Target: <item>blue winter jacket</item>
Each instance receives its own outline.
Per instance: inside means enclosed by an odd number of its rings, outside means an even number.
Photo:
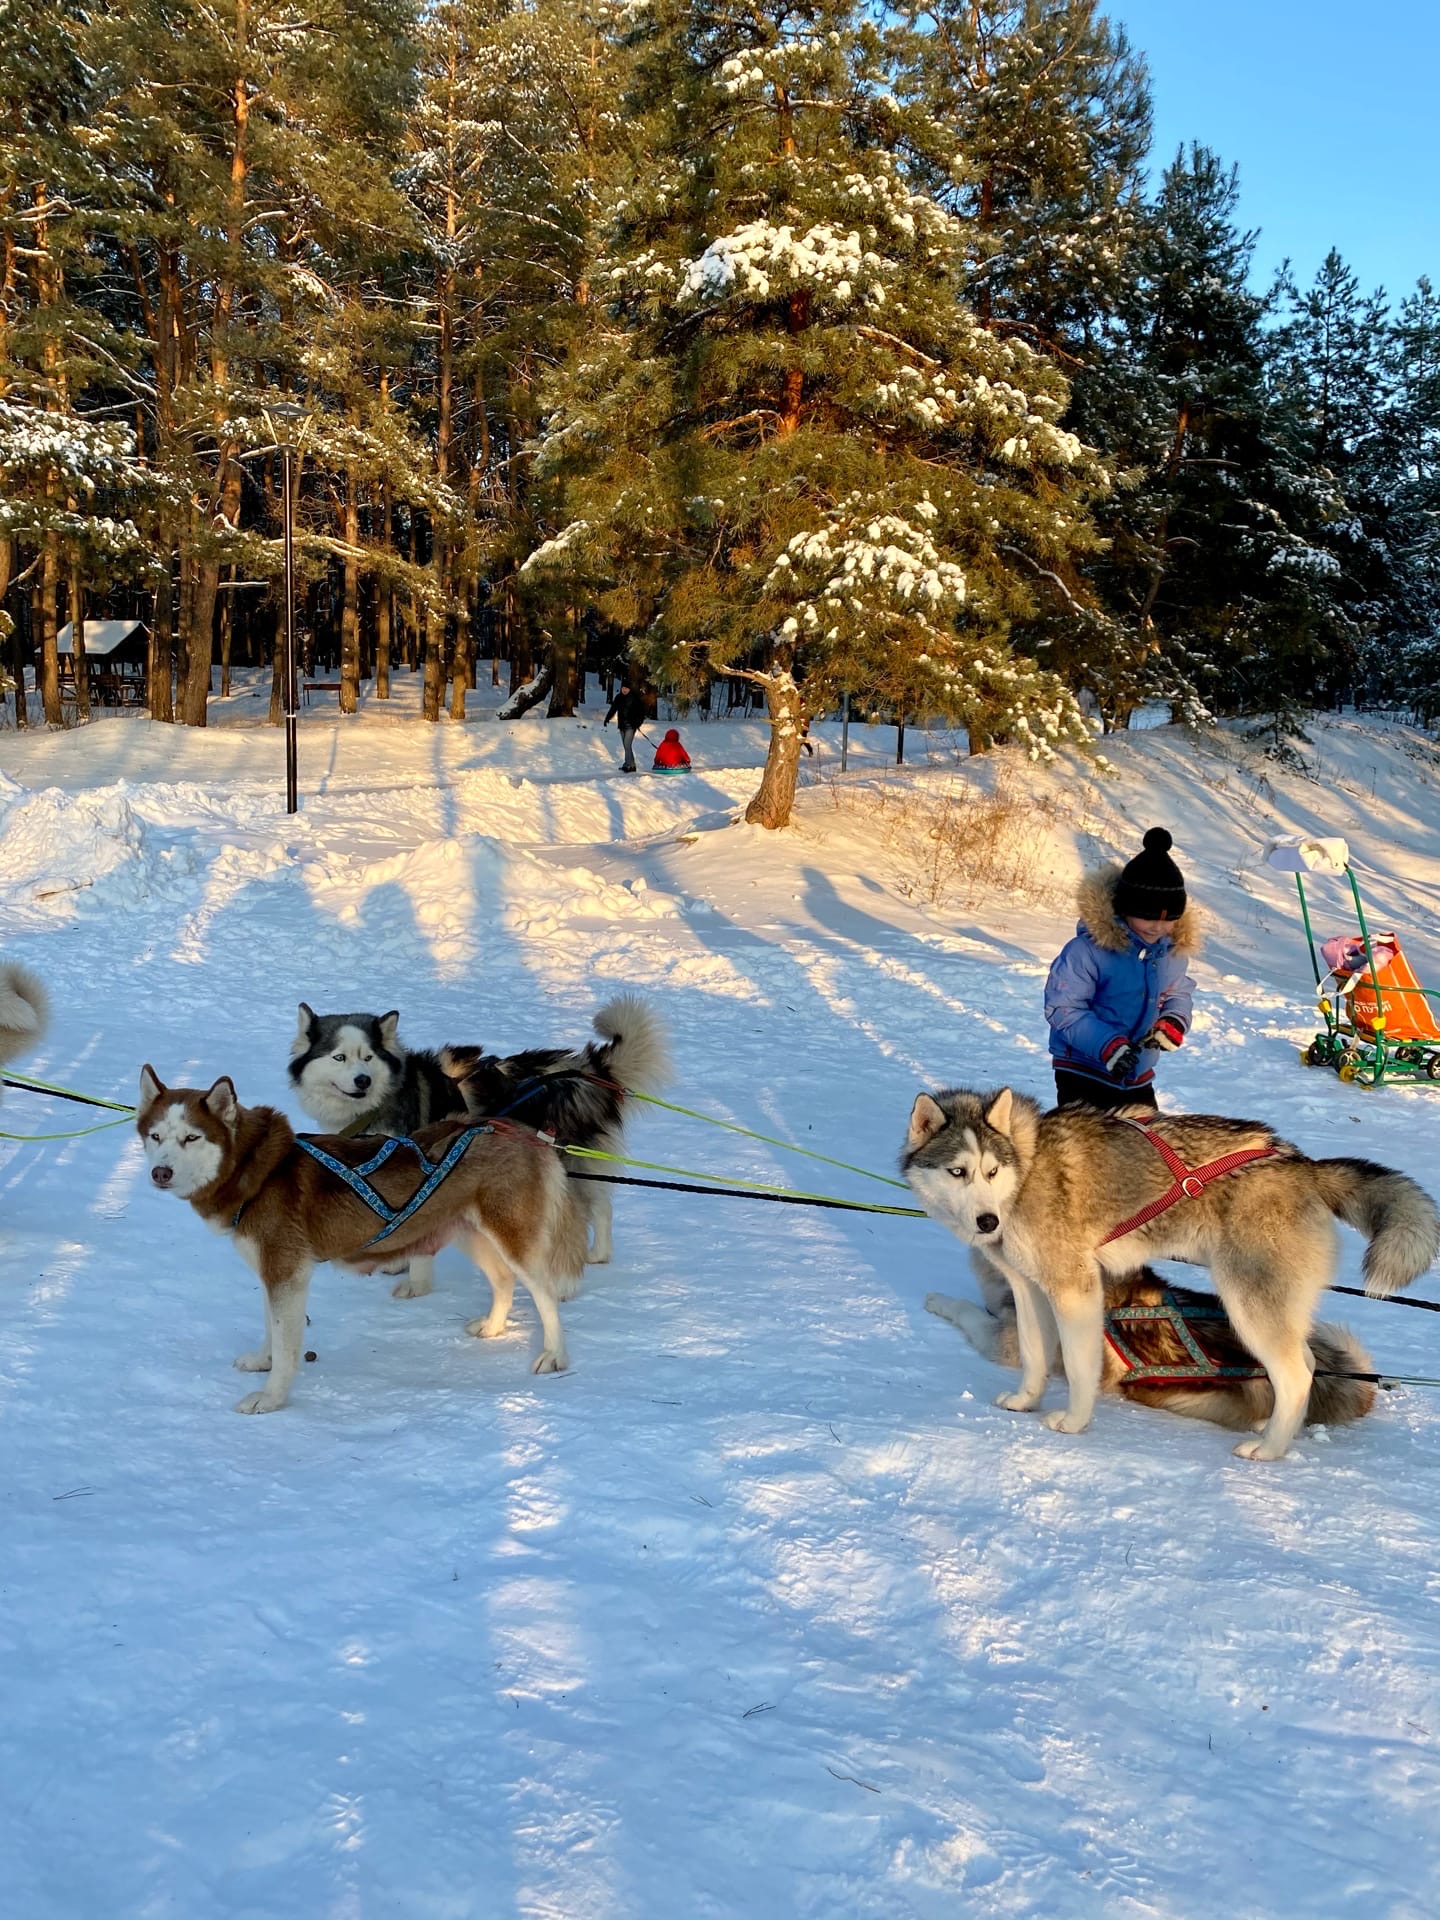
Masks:
[[[1153,1078],[1155,1054],[1147,1049],[1131,1076],[1114,1076],[1105,1071],[1103,1052],[1118,1036],[1135,1043],[1149,1033],[1162,1012],[1188,1029],[1191,1020],[1193,988],[1187,969],[1188,956],[1198,947],[1198,923],[1193,909],[1187,909],[1170,935],[1147,947],[1114,912],[1113,897],[1119,867],[1087,875],[1080,888],[1080,919],[1076,933],[1053,962],[1045,988],[1045,1014],[1050,1030],[1049,1050],[1057,1065],[1110,1085],[1146,1086]]]

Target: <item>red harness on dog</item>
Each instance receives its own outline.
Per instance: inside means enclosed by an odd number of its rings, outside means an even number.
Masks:
[[[1279,1150],[1273,1146],[1239,1149],[1194,1169],[1188,1168],[1172,1147],[1154,1131],[1139,1121],[1122,1117],[1122,1123],[1131,1126],[1146,1138],[1159,1154],[1174,1177],[1173,1184],[1167,1192],[1115,1227],[1099,1244],[1104,1246],[1147,1224],[1184,1198],[1196,1198],[1212,1182],[1248,1164],[1276,1156]]]

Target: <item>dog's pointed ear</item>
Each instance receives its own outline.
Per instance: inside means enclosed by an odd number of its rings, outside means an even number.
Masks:
[[[1012,1115],[1014,1103],[1012,1090],[1006,1087],[999,1092],[984,1116],[986,1124],[1002,1135],[1010,1137],[1012,1129]]]
[[[139,1095],[138,1106],[141,1111],[166,1091],[164,1085],[147,1062],[142,1066],[139,1079]]]
[[[291,1055],[294,1057],[307,1050],[312,1042],[317,1017],[307,1003],[301,1002],[298,1008],[297,1028],[291,1044]]]
[[[205,1110],[224,1125],[228,1127],[233,1125],[238,1111],[238,1101],[233,1083],[229,1076],[221,1076],[203,1097],[201,1103]]]
[[[393,1010],[380,1017],[377,1026],[381,1044],[388,1050],[394,1046],[400,1015],[398,1010]]]
[[[912,1108],[909,1120],[907,1143],[911,1150],[919,1148],[943,1130],[947,1123],[947,1118],[943,1109],[931,1095],[922,1092],[916,1099]]]

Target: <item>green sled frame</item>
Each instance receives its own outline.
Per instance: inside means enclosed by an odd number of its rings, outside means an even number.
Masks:
[[[1344,1080],[1368,1089],[1396,1081],[1428,1081],[1440,1084],[1440,1043],[1423,1039],[1391,1040],[1385,1031],[1387,1001],[1399,1011],[1404,998],[1419,992],[1428,1003],[1440,1002],[1440,995],[1421,988],[1383,987],[1374,962],[1370,933],[1354,869],[1348,862],[1343,870],[1348,881],[1367,960],[1368,976],[1357,976],[1375,995],[1377,1012],[1372,1029],[1356,1028],[1347,996],[1334,991],[1326,992],[1302,874],[1294,874],[1315,982],[1319,1010],[1325,1025],[1300,1052],[1306,1066],[1330,1067]]]

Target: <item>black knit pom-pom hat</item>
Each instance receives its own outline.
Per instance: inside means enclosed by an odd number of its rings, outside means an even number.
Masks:
[[[1125,866],[1115,889],[1114,906],[1117,917],[1156,920],[1178,920],[1185,912],[1187,900],[1183,876],[1174,861],[1169,857],[1173,842],[1170,832],[1158,827],[1147,831],[1143,838],[1143,851]]]

